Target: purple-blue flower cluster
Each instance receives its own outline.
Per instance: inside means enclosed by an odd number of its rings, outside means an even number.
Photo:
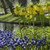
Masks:
[[[22,37],[18,38],[18,37],[14,38],[14,34],[12,33],[10,32],[12,31],[9,31],[5,32],[0,30],[0,48],[3,49],[7,49],[7,47],[11,48],[15,50],[20,48],[22,50],[32,50],[30,49],[34,50],[41,47],[42,46],[46,46],[44,45],[50,44],[50,41],[47,43],[46,37],[47,38],[46,36],[41,39],[36,38],[38,39],[31,38],[33,39],[29,39],[25,34],[24,37],[25,38],[20,38]],[[37,37],[38,37],[38,36],[37,35]],[[9,48],[9,50],[10,50],[10,49]]]

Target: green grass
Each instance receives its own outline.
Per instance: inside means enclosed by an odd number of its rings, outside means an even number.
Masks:
[[[22,16],[19,20],[19,17],[17,17],[11,14],[7,14],[7,15],[0,16],[0,21],[3,22],[19,22],[20,20],[20,24],[21,23],[25,22],[23,20],[23,18]],[[33,18],[35,19],[35,21],[34,19],[35,23],[40,23],[40,18],[37,16]],[[49,18],[50,17],[46,16],[45,15],[44,20],[45,23],[49,23]],[[25,21],[27,24],[28,21],[27,20]]]

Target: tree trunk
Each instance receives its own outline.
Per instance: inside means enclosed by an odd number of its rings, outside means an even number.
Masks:
[[[6,15],[7,13],[6,6],[4,0],[1,0],[1,2],[3,6],[5,13]]]
[[[13,15],[14,11],[13,4],[8,0],[5,0],[10,9],[10,10]]]
[[[27,4],[27,0],[18,0],[18,1],[21,5],[22,6],[26,6]]]
[[[37,2],[38,4],[40,0],[31,0],[32,2],[36,4]]]

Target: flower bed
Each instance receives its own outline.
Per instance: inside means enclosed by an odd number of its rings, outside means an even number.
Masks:
[[[49,26],[50,24],[50,16],[49,18],[50,14],[50,2],[46,2],[48,3],[45,5],[41,5],[40,3],[35,5],[32,3],[31,2],[28,6],[27,4],[27,7],[21,7],[18,3],[16,6],[14,10],[14,12],[16,15],[17,16],[21,19],[22,19],[25,25],[26,20],[27,22],[31,21],[34,25],[35,21],[35,16],[37,21],[38,19],[38,17],[41,23],[41,25],[45,25],[44,24],[46,20],[44,19],[46,19],[45,14],[46,12],[44,11],[47,11],[49,15],[48,14],[49,20]]]
[[[37,38],[36,39],[32,38],[31,39],[26,36],[26,35],[25,33],[24,38],[20,38],[22,37],[18,38],[18,37],[14,38],[14,34],[12,33],[10,32],[12,31],[6,31],[8,32],[2,31],[0,29],[0,49],[2,50],[6,49],[5,50],[9,49],[10,50],[10,49],[13,50],[29,50],[27,49],[32,50],[49,50],[50,48],[50,41],[47,41],[47,36],[43,37],[40,39],[38,39],[38,33],[36,36]]]

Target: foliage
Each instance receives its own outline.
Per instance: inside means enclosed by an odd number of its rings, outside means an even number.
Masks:
[[[43,36],[40,40],[39,38],[39,35],[37,33],[36,37],[38,37],[36,39],[32,37],[31,39],[26,36],[26,33],[23,38],[20,37],[19,39],[16,35],[16,38],[14,38],[14,33],[10,33],[12,32],[10,30],[5,32],[6,31],[1,31],[0,29],[0,48],[3,50],[3,49],[7,50],[9,47],[9,50],[11,49],[15,50],[13,49],[18,50],[29,50],[27,49],[32,50],[37,49],[37,50],[41,49],[45,49],[49,50],[50,48],[50,41],[47,41],[47,36]],[[48,47],[49,47],[49,48],[48,49]]]
[[[39,27],[35,26],[34,30],[32,26],[28,27],[25,27],[21,29],[21,31],[20,33],[20,30],[16,29],[15,32],[14,36],[15,34],[15,36],[18,35],[18,38],[20,34],[20,37],[22,32],[22,35],[26,34],[29,38],[35,37],[36,40],[36,35],[38,34],[39,35],[39,39],[40,39],[44,36],[47,36],[47,40],[50,41],[50,36],[49,38],[50,34],[50,27]],[[34,34],[34,32],[35,32],[35,33]],[[24,36],[22,36],[22,37],[23,37]]]

